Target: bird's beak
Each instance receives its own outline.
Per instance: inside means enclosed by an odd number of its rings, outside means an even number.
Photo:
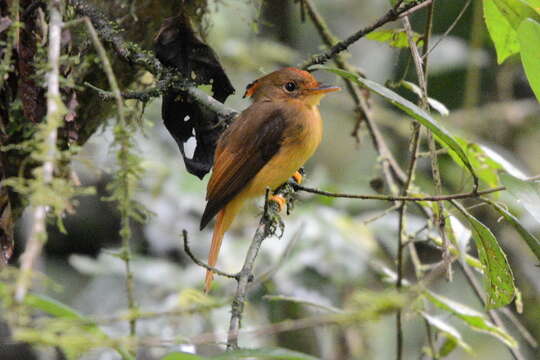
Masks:
[[[310,95],[323,94],[324,94],[341,90],[341,88],[336,86],[331,85],[319,84],[316,88],[312,88],[308,90]]]

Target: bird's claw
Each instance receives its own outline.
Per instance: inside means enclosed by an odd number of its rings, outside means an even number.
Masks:
[[[286,200],[283,196],[279,195],[272,195],[269,199],[270,203],[272,201],[278,204],[279,207],[279,211],[277,212],[281,212],[286,206]]]

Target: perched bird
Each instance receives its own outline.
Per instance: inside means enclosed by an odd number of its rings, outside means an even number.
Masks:
[[[206,206],[200,224],[201,231],[217,213],[208,262],[209,266],[215,266],[224,234],[228,229],[246,199],[265,194],[267,188],[274,190],[293,176],[301,181],[301,176],[297,171],[313,154],[321,141],[323,128],[318,106],[321,99],[327,93],[340,90],[339,87],[322,85],[308,72],[290,67],[273,72],[249,84],[243,97],[250,96],[254,103],[243,111],[224,132],[218,141],[214,159],[214,168],[207,187]],[[205,283],[205,291],[209,290],[213,277],[212,271],[207,271]],[[282,207],[285,202],[281,197],[276,199]]]

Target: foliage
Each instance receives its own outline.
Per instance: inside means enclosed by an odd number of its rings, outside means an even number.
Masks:
[[[167,148],[163,151],[160,131],[140,125],[158,117],[156,102],[146,107],[149,98],[180,89],[184,102],[217,119],[223,106],[204,92],[204,98],[190,97],[191,81],[158,63],[152,51],[142,50],[153,32],[130,33],[135,42],[123,42],[121,27],[142,15],[136,1],[115,0],[101,10],[114,20],[96,25],[97,42],[90,30],[63,33],[60,111],[38,124],[26,123],[20,115],[28,104],[17,98],[5,113],[13,115],[1,134],[21,136],[14,142],[0,144],[2,150],[26,154],[18,175],[2,179],[2,185],[11,188],[27,205],[44,207],[61,231],[66,232],[63,219],[78,211],[76,198],[96,193],[92,187],[80,187],[69,174],[83,148],[67,141],[62,132],[76,131],[94,133],[116,164],[105,167],[112,175],[106,186],[108,195],[98,199],[114,205],[119,217],[120,250],[102,250],[98,257],[70,257],[69,269],[90,282],[105,276],[125,278],[91,301],[104,303],[115,294],[125,302],[112,313],[83,315],[66,297],[61,301],[42,293],[42,277],[32,273],[32,289],[19,304],[15,299],[14,279],[23,273],[8,267],[0,282],[0,300],[14,340],[47,347],[57,347],[71,360],[97,349],[110,348],[124,359],[132,359],[147,349],[161,348],[160,360],[259,359],[315,360],[333,352],[352,358],[367,358],[378,334],[370,330],[397,314],[395,332],[402,337],[413,332],[402,324],[412,319],[422,319],[427,329],[424,349],[405,349],[397,345],[398,358],[426,354],[434,358],[476,354],[475,339],[466,337],[470,330],[507,348],[517,359],[527,335],[522,324],[504,326],[499,317],[513,301],[521,312],[520,285],[524,292],[527,306],[539,311],[528,289],[517,246],[533,252],[524,262],[540,262],[540,184],[521,173],[513,155],[483,141],[497,125],[488,115],[486,133],[464,125],[461,119],[472,120],[484,108],[455,109],[445,105],[447,98],[456,96],[457,91],[433,94],[441,80],[426,80],[434,44],[429,23],[440,11],[430,4],[425,28],[413,24],[424,33],[413,32],[407,19],[422,9],[422,1],[392,1],[393,6],[417,5],[396,29],[370,30],[365,38],[387,44],[409,60],[402,74],[382,73],[389,80],[384,87],[356,69],[357,58],[335,57],[336,67],[314,66],[342,79],[354,104],[354,112],[338,100],[322,104],[333,110],[329,133],[337,136],[331,145],[334,156],[325,169],[308,169],[308,182],[338,192],[311,198],[300,196],[299,217],[285,220],[285,240],[266,239],[253,274],[238,273],[246,279],[245,293],[235,296],[228,280],[218,281],[223,286],[210,295],[199,292],[202,269],[192,264],[179,249],[179,227],[196,229],[203,197],[201,184],[178,168],[178,155]],[[188,10],[200,38],[215,36],[207,50],[222,55],[224,67],[248,84],[243,71],[309,58],[307,50],[272,40],[253,41],[245,31],[249,24],[229,20],[232,4],[197,1]],[[484,0],[481,9],[500,64],[510,67],[512,56],[519,54],[529,85],[540,100],[540,3],[536,0]],[[13,21],[0,32],[0,90],[16,72],[17,39],[24,22]],[[310,0],[297,2],[302,14],[315,24],[315,29],[302,27],[308,33],[317,31],[337,49],[341,45]],[[231,245],[221,265],[225,270],[240,268],[246,245],[253,233],[248,225],[233,233],[242,240]],[[374,145],[361,143],[361,165],[343,133],[341,118],[354,119],[357,139],[368,133]],[[96,131],[96,123],[86,129],[73,127],[71,116],[90,119],[102,104],[110,121],[103,128],[103,134],[112,134],[112,140]],[[229,334],[243,345],[227,352],[210,348],[217,356],[201,355],[200,347],[221,343]],[[36,51],[35,80],[41,84],[48,69],[44,45]],[[240,334],[227,333],[228,304],[244,319]],[[286,15],[269,30],[262,29],[264,12],[250,1],[261,32],[284,30]],[[371,189],[383,193],[361,202],[337,191],[348,188],[356,194]],[[64,13],[65,20],[78,19],[74,6],[86,1],[72,0]],[[51,160],[47,135],[57,131],[61,134]],[[43,164],[50,160],[56,164],[52,180],[43,179]],[[160,6],[142,4],[143,10],[160,20]],[[20,15],[19,1],[14,1],[9,16]],[[462,269],[466,280],[452,278],[455,267]],[[379,98],[401,111],[391,112],[377,102]],[[477,275],[483,279],[485,294],[474,286]],[[477,303],[469,301],[465,293],[478,291]],[[87,94],[100,97],[98,102],[83,103]],[[49,16],[44,11],[39,21],[45,30]],[[205,241],[195,242],[195,252],[204,251]],[[501,227],[521,236],[514,242]],[[114,62],[118,57],[131,63],[124,68]],[[443,83],[449,88],[459,81],[457,77]],[[95,42],[108,45],[103,56]],[[453,281],[442,287],[441,274]],[[158,297],[157,303],[148,302],[149,295]],[[413,134],[403,123],[414,124]],[[83,87],[83,79],[96,85]],[[446,285],[452,295],[442,295]],[[505,220],[498,224],[493,214]],[[163,258],[170,253],[175,262]],[[324,11],[336,5],[324,4]],[[348,176],[341,184],[336,178]],[[129,332],[120,325],[129,324]]]
[[[484,3],[484,17],[492,40],[497,51],[498,61],[500,63],[504,62],[508,57],[516,53],[520,53],[522,63],[531,86],[536,95],[537,99],[540,99],[540,50],[537,45],[540,41],[540,2],[537,0],[487,0],[482,2]]]

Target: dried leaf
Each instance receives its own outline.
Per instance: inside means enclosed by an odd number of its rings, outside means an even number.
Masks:
[[[222,103],[229,95],[234,93],[234,89],[213,50],[196,36],[188,18],[183,14],[167,19],[156,38],[155,48],[158,59],[167,66],[176,68],[184,77],[189,79],[198,85],[211,85],[213,96]],[[162,117],[166,127],[177,143],[182,154],[187,170],[202,179],[210,170],[212,166],[216,143],[225,126],[218,126],[218,118],[216,114],[207,110],[197,103],[193,102],[183,91],[171,91],[163,96]],[[186,155],[185,144],[191,137],[195,137],[197,144],[192,159]]]

